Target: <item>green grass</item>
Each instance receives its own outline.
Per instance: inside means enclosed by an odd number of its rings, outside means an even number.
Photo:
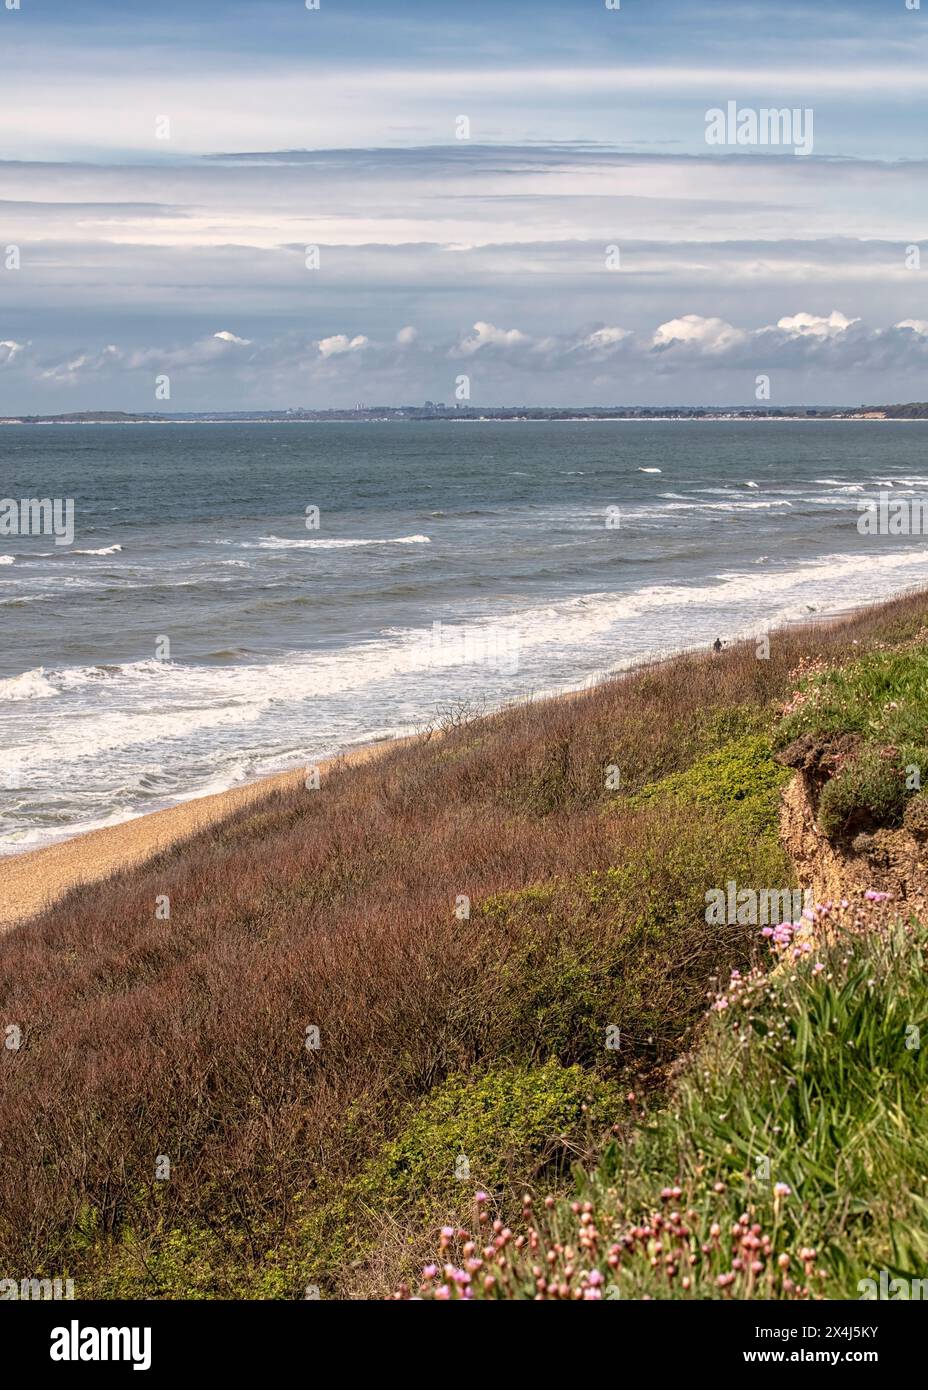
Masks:
[[[928,647],[908,645],[901,649],[871,652],[829,671],[819,673],[800,683],[802,703],[781,721],[776,740],[782,746],[804,733],[827,734],[858,734],[869,743],[898,746],[924,746],[928,724]]]
[[[830,1298],[860,1298],[859,1283],[886,1268],[892,1277],[922,1278],[928,1263],[928,1112],[924,1104],[928,1068],[928,933],[924,926],[900,920],[878,906],[864,919],[848,913],[840,942],[736,986],[687,1064],[667,1108],[640,1120],[630,1138],[610,1142],[594,1172],[577,1171],[576,1198],[536,1212],[515,1233],[535,1230],[542,1251],[526,1258],[507,1246],[508,1271],[493,1262],[471,1272],[474,1296],[533,1298],[538,1288],[532,1265],[556,1272],[572,1288],[584,1286],[607,1297],[796,1297],[803,1289]],[[732,1229],[757,1232],[759,1271],[733,1264]],[[597,1241],[583,1248],[583,1232],[593,1229]],[[483,1285],[489,1271],[497,1280],[490,1289]],[[549,1249],[557,1252],[552,1266],[543,1258]],[[458,1242],[453,1262],[465,1262]]]
[[[573,1196],[528,1205],[513,1233],[529,1240],[520,1251],[509,1238],[490,1258],[480,1255],[486,1233],[442,1242],[438,1272],[421,1286],[425,1297],[529,1298],[859,1298],[869,1278],[923,1278],[928,1264],[928,1058],[928,926],[887,904],[872,901],[846,910],[838,933],[819,931],[807,955],[780,952],[770,967],[735,975],[661,1108],[639,1089],[633,1108],[593,1168],[576,1166]],[[779,722],[760,709],[683,766],[611,800],[611,814],[631,816],[648,809],[668,816],[684,807],[696,832],[675,840],[671,860],[650,857],[645,839],[633,859],[589,880],[591,901],[628,900],[640,875],[648,879],[647,903],[623,940],[639,949],[672,939],[694,909],[688,893],[712,879],[709,847],[739,863],[739,881],[776,883],[778,794],[793,773],[778,763],[774,753],[806,735],[816,742],[820,824],[836,839],[872,827],[928,829],[919,788],[921,770],[928,767],[928,652],[905,630],[901,647],[850,654],[829,670],[820,661],[804,676]],[[625,964],[616,971],[618,994],[631,992]],[[590,977],[576,968],[569,976],[580,993]]]
[[[787,889],[796,885],[792,866],[772,828],[784,771],[768,759],[763,767],[774,770],[769,784],[755,795],[726,802],[721,799],[688,802],[675,792],[617,809],[625,835],[610,867],[571,879],[557,880],[478,903],[475,915],[486,927],[487,967],[498,982],[498,999],[487,1037],[494,1053],[527,1058],[549,1057],[602,1069],[666,1066],[686,1042],[703,1012],[705,982],[714,971],[747,966],[755,943],[750,929],[734,924],[706,931],[706,892],[734,878],[744,883]],[[604,1051],[605,1029],[620,1027],[624,1045],[616,1054]]]
[[[928,773],[928,652],[925,647],[909,644],[900,649],[871,652],[832,670],[817,673],[799,683],[798,696],[776,731],[776,744],[780,749],[806,734],[824,742],[843,739],[820,795],[818,818],[822,830],[832,838],[849,838],[859,831],[902,826],[908,797],[920,789],[922,775]]]

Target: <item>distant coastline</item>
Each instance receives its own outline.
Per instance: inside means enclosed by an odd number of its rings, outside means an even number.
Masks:
[[[11,415],[0,418],[0,425],[99,424],[258,424],[445,421],[468,422],[495,422],[670,421],[850,421],[928,420],[928,403],[850,407],[786,407],[771,409],[728,407],[483,407],[453,407],[428,402],[423,406],[382,406],[316,410],[300,408],[284,410],[176,412],[81,411],[61,414]]]

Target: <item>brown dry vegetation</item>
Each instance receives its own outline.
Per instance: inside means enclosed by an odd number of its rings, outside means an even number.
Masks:
[[[19,1025],[24,1045],[0,1055],[0,1274],[12,1276],[72,1274],[83,1296],[299,1296],[306,1282],[340,1294],[391,1288],[412,1253],[407,1234],[426,1232],[454,1206],[453,1182],[410,1188],[407,1159],[382,1157],[435,1098],[504,1078],[555,1065],[570,1082],[657,1084],[700,1020],[709,979],[751,961],[754,932],[738,926],[706,929],[703,894],[729,877],[772,886],[789,870],[775,836],[726,805],[636,794],[765,726],[801,657],[838,658],[925,624],[928,598],[912,596],[837,624],[775,634],[769,660],[757,660],[752,642],[715,656],[694,655],[648,667],[569,699],[521,705],[327,775],[320,791],[277,795],[138,869],[74,893],[53,910],[0,939],[0,1026]],[[519,1139],[518,1116],[503,1135],[486,1135],[502,1154],[496,1189],[515,1188],[584,1143],[582,1123],[543,1146]],[[624,1123],[610,1092],[598,1092],[605,1122]],[[621,768],[623,795],[605,790],[604,769]],[[605,1050],[604,1029],[622,1026],[622,1051]],[[454,916],[459,893],[472,899],[470,920]],[[159,1154],[172,1160],[169,1181],[154,1178]],[[170,921],[154,916],[159,894],[170,897]],[[318,1051],[303,1045],[310,1024],[321,1030]],[[550,1096],[555,1073],[539,1071]]]

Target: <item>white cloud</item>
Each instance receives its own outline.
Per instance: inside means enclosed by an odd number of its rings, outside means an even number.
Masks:
[[[631,331],[617,327],[606,326],[595,330],[583,338],[577,345],[577,349],[587,349],[592,351],[607,350],[632,336]]]
[[[230,73],[205,72],[201,62],[176,61],[161,68],[140,102],[136,54],[126,58],[124,72],[85,50],[80,63],[67,51],[46,53],[43,64],[10,64],[5,75],[6,138],[26,155],[59,156],[63,150],[130,148],[156,152],[153,111],[171,112],[171,147],[185,154],[224,148],[258,151],[320,146],[336,134],[341,145],[371,146],[382,132],[387,109],[394,124],[427,141],[447,119],[449,92],[461,92],[487,103],[505,93],[507,102],[528,110],[536,126],[546,118],[553,125],[560,105],[587,115],[587,104],[598,99],[627,102],[633,96],[653,102],[678,100],[681,93],[710,97],[744,90],[820,96],[846,93],[854,97],[926,92],[928,73],[919,60],[876,64],[752,66],[738,63],[722,66],[644,63],[548,66],[447,68],[317,67],[308,71],[306,59]],[[314,97],[310,108],[305,99],[309,80]]]
[[[5,366],[11,364],[24,349],[24,345],[13,340],[0,341],[0,366]]]
[[[781,317],[776,327],[792,335],[830,338],[844,332],[855,324],[860,322],[859,318],[849,319],[840,312],[834,311],[826,317],[802,312],[792,316]]]
[[[591,387],[612,404],[619,379],[628,399],[645,402],[666,399],[664,378],[676,376],[675,394],[697,380],[700,399],[734,399],[757,370],[796,373],[815,399],[835,399],[835,383],[858,399],[917,399],[928,360],[928,320],[910,318],[880,329],[833,310],[828,316],[803,312],[757,328],[738,327],[719,316],[682,315],[640,332],[602,323],[551,334],[476,322],[470,333],[437,333],[425,341],[401,328],[376,336],[342,333],[317,339],[296,331],[251,341],[225,330],[201,339],[165,346],[74,346],[56,354],[14,341],[0,342],[0,367],[16,379],[19,399],[28,388],[81,390],[81,408],[148,408],[152,377],[167,370],[179,394],[195,409],[298,404],[313,380],[326,404],[354,403],[361,369],[369,391],[383,401],[400,404],[419,399],[446,399],[453,375],[448,359],[466,359],[476,399],[492,403],[551,399],[553,383],[563,400],[592,400]],[[707,382],[718,389],[723,368],[729,385],[724,396],[706,396]]]
[[[722,353],[747,340],[745,333],[722,319],[713,317],[707,318],[693,314],[688,314],[660,325],[654,334],[653,343],[656,348],[667,348],[677,344],[684,344],[711,353]]]
[[[324,359],[362,350],[369,346],[370,340],[365,335],[358,335],[350,339],[344,334],[338,334],[323,339],[318,342],[318,352]]]
[[[96,352],[81,351],[57,363],[43,364],[38,367],[38,374],[42,379],[66,383],[75,383],[82,379],[100,374],[126,363],[128,359],[119,347],[111,344]],[[33,363],[23,363],[31,367]]]
[[[227,260],[255,249],[277,253],[292,286],[306,280],[305,246],[347,247],[371,257],[379,246],[405,248],[411,284],[434,269],[445,279],[463,274],[458,259],[491,247],[521,247],[522,271],[544,269],[544,261],[527,263],[526,245],[561,247],[564,254],[584,254],[582,243],[596,244],[600,265],[603,247],[615,240],[617,211],[621,216],[623,249],[638,241],[628,268],[640,272],[652,255],[674,249],[683,266],[698,271],[702,261],[698,242],[716,241],[728,262],[755,276],[769,254],[766,273],[783,269],[778,254],[798,237],[817,268],[822,238],[830,242],[841,227],[850,269],[869,267],[870,258],[858,239],[907,243],[922,200],[911,201],[924,184],[924,164],[906,168],[886,163],[778,161],[745,153],[736,159],[685,158],[669,153],[634,156],[539,146],[508,154],[505,169],[492,149],[459,152],[384,151],[381,165],[352,151],[338,159],[331,150],[280,162],[204,161],[154,167],[141,161],[116,165],[7,162],[0,167],[4,188],[4,238],[29,245],[30,278],[63,270],[51,288],[56,298],[75,293],[73,270],[41,245],[51,240],[78,245],[82,267],[90,254],[102,255],[108,277],[111,264],[135,259],[131,302],[138,303],[150,278],[174,286],[201,285],[203,264],[191,258],[191,248],[210,248]],[[881,275],[913,278],[900,253],[880,256]],[[151,265],[155,248],[185,252],[170,263]],[[107,289],[93,273],[76,279],[98,295]],[[441,262],[430,262],[424,243],[442,250]],[[835,248],[826,246],[827,269],[834,265]],[[740,247],[745,237],[759,242],[750,252]],[[313,196],[308,207],[305,184],[311,175]],[[257,256],[249,268],[263,274]],[[326,276],[333,267],[324,251]]]
[[[418,330],[412,326],[406,326],[397,331],[396,338],[397,343],[403,346],[413,345],[418,338]]]
[[[504,330],[484,321],[478,321],[473,326],[473,334],[463,339],[458,346],[458,352],[463,355],[472,355],[487,347],[497,347],[505,349],[527,345],[530,341],[527,335],[517,329]]]

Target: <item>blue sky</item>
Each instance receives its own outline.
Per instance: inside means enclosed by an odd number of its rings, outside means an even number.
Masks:
[[[456,380],[468,376],[472,403],[754,403],[757,375],[769,375],[772,403],[925,399],[928,305],[919,259],[926,223],[925,96],[928,85],[928,0],[781,4],[587,0],[323,0],[316,12],[299,0],[135,5],[23,0],[17,12],[0,5],[0,65],[5,107],[0,150],[0,411],[156,407],[154,377],[168,374],[175,409],[452,400]],[[738,112],[805,111],[810,145],[707,145],[707,111],[732,103]]]

